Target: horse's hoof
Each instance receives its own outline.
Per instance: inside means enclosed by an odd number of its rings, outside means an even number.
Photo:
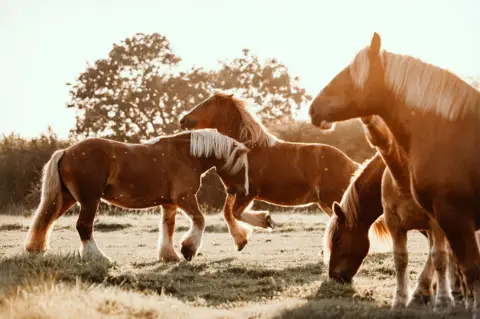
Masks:
[[[266,220],[268,227],[271,227],[269,228],[274,229],[275,225],[275,222],[274,224],[273,220],[269,214],[266,218]]]
[[[194,256],[194,254],[193,250],[186,246],[184,246],[181,248],[181,252],[184,257],[187,261],[191,261]]]
[[[452,293],[454,300],[458,302],[462,302],[464,301],[464,297],[462,292],[460,291],[455,290],[453,291],[452,292]]]
[[[428,294],[414,294],[409,304],[410,308],[412,306],[424,306],[430,304],[432,301],[432,295]]]
[[[406,308],[406,302],[405,298],[395,298],[393,303],[392,305],[392,309],[401,309]]]
[[[434,308],[436,311],[444,309],[448,309],[452,307],[454,307],[454,301],[453,297],[449,296],[439,296],[441,297],[437,297],[435,300]]]
[[[178,262],[180,261],[180,257],[174,252],[172,253],[160,253],[159,256],[158,260],[162,262]]]
[[[245,246],[246,246],[248,242],[249,241],[246,240],[242,241],[243,242],[237,244],[237,249],[238,251],[242,251]]]

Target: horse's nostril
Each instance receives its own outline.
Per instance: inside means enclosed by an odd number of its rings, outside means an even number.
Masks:
[[[312,118],[315,114],[315,111],[313,107],[310,107],[309,112],[309,114]]]
[[[186,120],[185,117],[182,117],[180,120],[180,124],[184,124]]]

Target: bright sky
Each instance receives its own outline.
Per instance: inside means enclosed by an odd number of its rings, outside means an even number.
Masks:
[[[106,57],[113,43],[139,32],[149,33],[158,32],[168,37],[175,53],[183,59],[184,66],[197,65],[209,68],[216,66],[217,60],[241,55],[241,48],[249,48],[262,58],[275,57],[288,67],[292,75],[300,76],[302,85],[313,95],[349,62],[360,48],[368,44],[374,31],[380,32],[385,48],[394,52],[410,54],[465,76],[480,76],[480,0],[405,0],[401,1],[375,0],[338,0],[334,1],[314,0],[277,1],[253,0],[232,1],[210,0],[171,1],[81,0],[0,0],[0,133],[16,132],[24,136],[33,136],[45,131],[49,123],[58,135],[65,137],[74,125],[74,111],[64,108],[69,92],[64,82],[73,81],[85,68],[85,62]]]

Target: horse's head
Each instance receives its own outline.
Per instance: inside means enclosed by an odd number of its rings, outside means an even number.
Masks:
[[[380,106],[384,105],[386,90],[384,90],[385,86],[381,47],[381,40],[378,34],[374,33],[370,46],[358,52],[352,63],[335,76],[325,88],[319,93],[310,106],[309,113],[311,118],[312,124],[323,129],[333,129],[334,122],[376,114]]]
[[[349,225],[346,218],[346,213],[336,201],[333,205],[333,214],[325,233],[325,237],[324,248],[326,252],[324,253],[325,261],[328,265],[329,269],[329,277],[334,280],[343,283],[350,283],[358,270],[363,260],[369,252],[370,242],[368,236],[368,230],[366,231],[360,227]]]
[[[217,124],[219,118],[225,119],[225,114],[228,110],[223,106],[229,103],[233,103],[232,98],[234,94],[226,94],[217,92],[198,104],[189,112],[180,119],[180,124],[182,129],[192,129],[215,128],[220,132],[224,133]]]

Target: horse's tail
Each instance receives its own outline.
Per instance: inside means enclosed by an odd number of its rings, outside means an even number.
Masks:
[[[370,228],[369,234],[369,238],[374,241],[379,241],[385,243],[389,243],[391,240],[391,234],[386,224],[384,216],[382,215],[376,220]]]
[[[60,175],[58,169],[58,165],[61,158],[63,157],[65,150],[57,150],[51,157],[51,158],[43,168],[42,189],[41,202],[39,208],[47,208],[46,206],[50,204],[56,207],[61,207],[62,203],[61,188],[61,182]]]
[[[58,168],[59,161],[60,161],[64,154],[65,150],[61,149],[54,152],[50,159],[43,168],[42,179],[41,201],[34,214],[32,223],[29,231],[27,235],[27,244],[26,249],[30,251],[32,250],[36,250],[36,243],[32,241],[34,236],[37,231],[49,228],[54,220],[58,211],[62,206],[61,180]]]

